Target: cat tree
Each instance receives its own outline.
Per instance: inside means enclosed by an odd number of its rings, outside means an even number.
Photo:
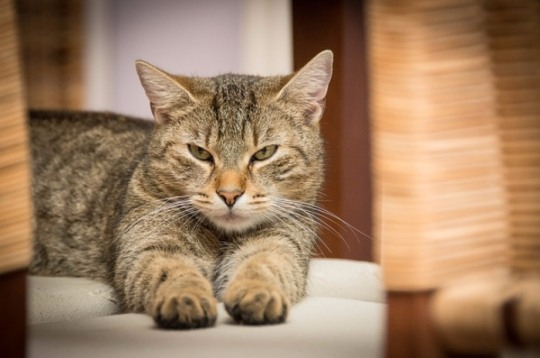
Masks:
[[[389,297],[387,357],[433,357],[446,355],[448,351],[466,354],[495,354],[509,347],[540,347],[540,167],[540,1],[476,0],[373,0],[368,7],[373,131],[374,140],[375,216],[378,247]]]

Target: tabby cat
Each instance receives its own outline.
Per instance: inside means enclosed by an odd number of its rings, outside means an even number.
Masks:
[[[98,279],[113,285],[125,311],[146,312],[163,328],[192,328],[212,326],[215,322],[217,298],[223,301],[227,311],[237,322],[247,324],[269,324],[283,322],[291,305],[304,296],[309,260],[317,240],[316,209],[314,205],[323,179],[323,149],[319,126],[332,69],[332,52],[322,51],[296,74],[280,77],[264,77],[228,74],[210,78],[184,77],[169,74],[143,61],[136,61],[136,69],[151,105],[155,121],[146,121],[107,113],[31,111],[30,127],[34,177],[33,186],[36,219],[34,252],[30,272],[36,275],[75,276]]]

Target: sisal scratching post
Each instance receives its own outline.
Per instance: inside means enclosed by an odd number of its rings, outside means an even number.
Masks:
[[[1,309],[0,320],[0,357],[24,357],[26,350],[26,283],[25,276],[31,253],[32,216],[30,192],[30,169],[24,97],[19,59],[19,48],[17,32],[17,23],[14,8],[14,1],[0,0],[0,26],[1,30],[0,43],[0,206],[0,305]]]
[[[485,12],[482,1],[414,1],[380,0],[373,1],[370,10],[370,25],[373,132],[374,136],[377,234],[380,243],[378,255],[383,266],[388,289],[408,292],[432,290],[447,285],[466,276],[501,274],[508,260],[507,228],[503,168],[498,127],[496,121],[496,97],[490,65],[490,52],[485,30]]]
[[[486,3],[486,29],[491,56],[491,65],[496,96],[496,118],[500,134],[508,213],[509,231],[507,239],[509,243],[508,256],[511,275],[502,280],[478,282],[474,286],[457,286],[438,292],[432,309],[446,343],[457,351],[482,353],[489,352],[495,353],[510,346],[521,348],[532,346],[540,347],[540,102],[540,2],[533,0],[522,1],[518,3],[505,0],[493,0]]]
[[[373,0],[369,7],[369,30],[374,150],[375,204],[377,248],[389,294],[389,342],[387,356],[444,356],[447,350],[467,354],[494,354],[509,346],[526,347],[540,344],[540,284],[540,44],[540,3],[536,0],[515,1],[503,0]],[[414,321],[414,315],[400,315],[409,318],[407,329],[420,333],[410,339],[413,343],[391,341],[405,332],[391,333],[399,323],[395,318],[395,297],[407,297],[412,304],[409,310],[424,318]],[[408,308],[400,303],[403,312]]]
[[[0,82],[0,198],[0,274],[26,268],[29,262],[31,247],[31,210],[29,156],[26,122],[26,115],[20,67],[19,62],[18,43],[14,13],[11,1],[0,1],[0,22],[3,30],[0,39],[0,71],[2,78]]]
[[[501,130],[503,161],[509,204],[511,239],[511,266],[514,273],[526,275],[536,272],[540,275],[540,0],[523,0],[518,2],[507,0],[492,0],[487,3],[488,13],[487,23],[497,101],[498,124]]]
[[[540,0],[524,0],[517,2],[506,0],[492,0],[487,3],[488,15],[488,30],[497,97],[497,116],[501,134],[503,161],[509,207],[510,237],[510,253],[514,307],[508,322],[510,333],[518,346],[534,345],[540,349]]]

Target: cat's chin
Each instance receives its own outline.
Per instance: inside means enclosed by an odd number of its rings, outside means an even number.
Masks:
[[[215,216],[210,219],[215,226],[220,229],[228,233],[240,233],[248,230],[252,228],[258,224],[258,221],[253,219],[254,218],[231,213],[224,214],[226,215]]]

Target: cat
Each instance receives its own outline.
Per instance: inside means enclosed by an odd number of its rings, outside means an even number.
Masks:
[[[323,180],[324,152],[319,125],[332,72],[333,53],[327,50],[317,55],[299,71],[291,75],[267,77],[229,74],[205,78],[172,75],[144,61],[136,61],[136,69],[150,104],[155,122],[108,113],[31,111],[29,124],[31,143],[35,221],[34,250],[29,272],[38,275],[87,277],[113,285],[124,311],[148,313],[161,328],[184,329],[206,327],[216,324],[218,299],[223,301],[227,312],[237,323],[253,325],[285,322],[291,306],[304,296],[309,263],[317,241],[316,201]]]

